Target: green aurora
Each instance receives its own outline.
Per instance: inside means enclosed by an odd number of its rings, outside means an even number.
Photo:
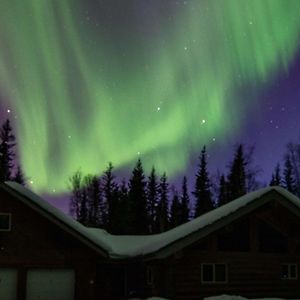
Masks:
[[[34,190],[41,192],[66,192],[68,177],[79,168],[85,173],[101,173],[110,160],[117,167],[132,165],[140,154],[147,170],[154,164],[159,171],[166,171],[171,176],[185,169],[192,152],[196,153],[203,144],[208,144],[236,132],[248,107],[259,104],[239,97],[239,91],[253,84],[258,88],[271,81],[280,72],[288,70],[297,50],[300,31],[300,0],[209,0],[205,1],[191,0],[171,12],[169,18],[166,12],[160,9],[159,0],[153,1],[151,26],[137,16],[128,26],[117,22],[107,31],[108,25],[99,18],[96,23],[88,18],[84,21],[78,12],[85,9],[84,1],[60,0],[2,0],[0,4],[0,93],[14,114],[21,162],[27,176],[32,179]],[[140,0],[128,0],[132,8]]]

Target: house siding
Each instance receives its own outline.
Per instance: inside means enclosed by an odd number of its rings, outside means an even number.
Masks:
[[[95,284],[101,285],[101,282],[96,283],[96,264],[104,260],[99,255],[55,224],[50,221],[4,191],[0,190],[0,212],[12,213],[12,221],[11,232],[0,232],[0,268],[13,268],[18,270],[18,300],[24,300],[26,292],[26,277],[28,269],[73,269],[75,272],[75,300],[95,299]]]

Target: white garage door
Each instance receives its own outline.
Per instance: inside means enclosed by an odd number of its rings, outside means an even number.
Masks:
[[[0,299],[12,300],[16,300],[17,294],[17,270],[13,269],[1,269],[0,267]]]
[[[35,269],[33,270],[28,270],[27,275],[27,279],[26,300],[74,300],[75,275],[73,270],[59,269]]]

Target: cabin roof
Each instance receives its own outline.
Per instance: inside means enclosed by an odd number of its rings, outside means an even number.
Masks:
[[[80,239],[91,246],[98,249],[101,253],[108,257],[115,259],[126,259],[138,257],[163,258],[179,250],[234,220],[273,199],[275,195],[280,196],[281,202],[286,205],[295,213],[295,206],[299,217],[300,199],[281,187],[267,187],[243,196],[235,200],[168,231],[158,234],[143,236],[124,236],[112,235],[103,229],[93,228],[88,228],[84,226],[59,210],[28,189],[14,182],[6,182],[1,186],[8,192],[14,195],[21,201],[39,212],[52,221],[54,221],[65,230],[71,231]]]

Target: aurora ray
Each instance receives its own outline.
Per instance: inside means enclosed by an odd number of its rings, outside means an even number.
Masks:
[[[126,4],[134,17],[127,20],[128,24],[119,24],[115,13],[109,22],[95,15],[84,20],[78,12],[87,10],[89,1],[10,0],[0,2],[0,89],[2,97],[11,106],[17,117],[15,122],[20,148],[20,156],[24,170],[34,183],[33,188],[38,191],[66,191],[68,177],[79,168],[86,173],[100,173],[110,160],[118,168],[136,161],[139,152],[147,169],[153,165],[171,175],[185,168],[191,152],[195,152],[204,144],[216,137],[221,139],[237,130],[248,107],[260,104],[239,98],[239,91],[253,84],[260,86],[272,80],[278,71],[287,70],[297,51],[300,28],[300,0],[234,0],[222,1],[212,0],[175,2],[165,1],[128,0]],[[106,7],[114,11],[114,1],[107,0]]]

